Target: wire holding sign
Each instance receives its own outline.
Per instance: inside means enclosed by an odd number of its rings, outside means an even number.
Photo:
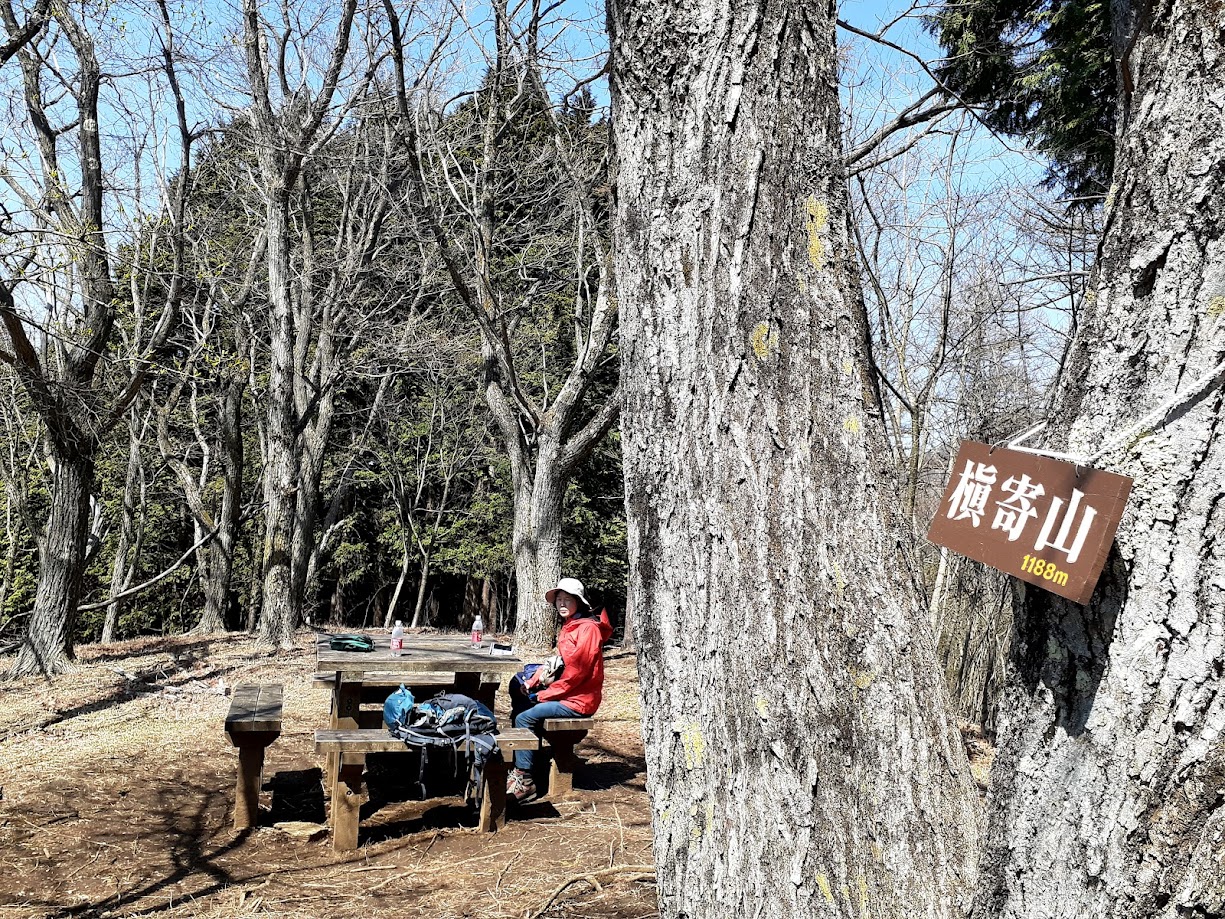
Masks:
[[[941,507],[928,531],[929,540],[1080,603],[1088,602],[1101,571],[1131,489],[1132,479],[1102,471],[1073,465],[1055,459],[964,440],[961,445]],[[1019,556],[1018,544],[1030,550]]]

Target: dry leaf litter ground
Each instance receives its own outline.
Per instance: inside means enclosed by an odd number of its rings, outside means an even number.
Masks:
[[[75,672],[61,677],[0,683],[0,918],[169,916],[175,919],[235,919],[258,916],[297,917],[598,917],[642,919],[657,916],[651,861],[650,828],[634,661],[629,656],[608,660],[605,701],[582,751],[587,763],[577,780],[575,801],[525,805],[497,835],[477,835],[460,797],[413,801],[411,783],[396,767],[409,758],[395,755],[370,763],[374,773],[357,852],[332,853],[313,731],[325,722],[330,689],[314,681],[313,634],[302,632],[295,652],[269,654],[245,636],[157,639],[82,648]],[[231,828],[237,755],[222,732],[232,686],[241,682],[281,682],[285,697],[283,734],[266,753],[259,828],[238,833]]]

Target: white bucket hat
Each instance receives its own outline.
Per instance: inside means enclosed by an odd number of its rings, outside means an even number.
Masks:
[[[576,578],[562,578],[558,581],[557,586],[545,592],[546,603],[553,604],[558,592],[562,591],[577,597],[585,607],[590,608],[590,603],[586,597],[584,585]]]

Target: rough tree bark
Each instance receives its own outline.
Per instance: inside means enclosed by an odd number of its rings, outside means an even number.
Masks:
[[[556,617],[544,598],[545,592],[554,586],[561,576],[561,531],[566,483],[574,472],[573,468],[559,468],[557,436],[553,431],[540,435],[535,457],[529,458],[524,450],[511,451],[511,465],[514,513],[512,545],[516,579],[516,641],[524,648],[547,648],[552,645],[556,634]],[[507,443],[505,426],[501,426]]]
[[[1159,0],[1153,3],[1115,3],[1116,52],[1121,74],[1120,137],[1099,262],[1056,402],[1054,448],[1099,458],[1094,465],[1135,477],[1135,486],[1102,582],[1086,608],[1029,589],[1017,617],[1010,697],[1001,708],[1001,755],[994,767],[989,841],[976,917],[1204,917],[1225,915],[1225,874],[1220,857],[1225,821],[1225,749],[1219,740],[1225,721],[1222,664],[1225,655],[1225,438],[1221,436],[1225,298],[1225,119],[1225,40],[1220,3]]]
[[[629,605],[635,616],[661,913],[664,917],[961,916],[973,882],[979,816],[962,746],[948,718],[926,619],[904,560],[896,490],[882,479],[884,446],[879,395],[869,370],[866,323],[848,228],[848,201],[841,169],[833,11],[827,3],[616,0],[608,5],[612,31],[614,123],[619,154],[616,267],[623,327],[624,446],[630,561]]]

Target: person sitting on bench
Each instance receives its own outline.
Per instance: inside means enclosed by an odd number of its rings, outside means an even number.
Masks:
[[[556,586],[545,593],[545,600],[555,608],[563,623],[557,639],[557,648],[561,669],[558,675],[555,665],[541,664],[525,681],[518,673],[510,682],[510,694],[514,727],[529,729],[540,736],[545,719],[591,717],[601,704],[604,676],[602,648],[613,632],[605,610],[595,615],[586,596],[584,585],[576,578],[561,578]],[[532,774],[536,751],[521,750],[515,752],[515,767],[507,777],[507,796],[520,803],[537,795]]]

